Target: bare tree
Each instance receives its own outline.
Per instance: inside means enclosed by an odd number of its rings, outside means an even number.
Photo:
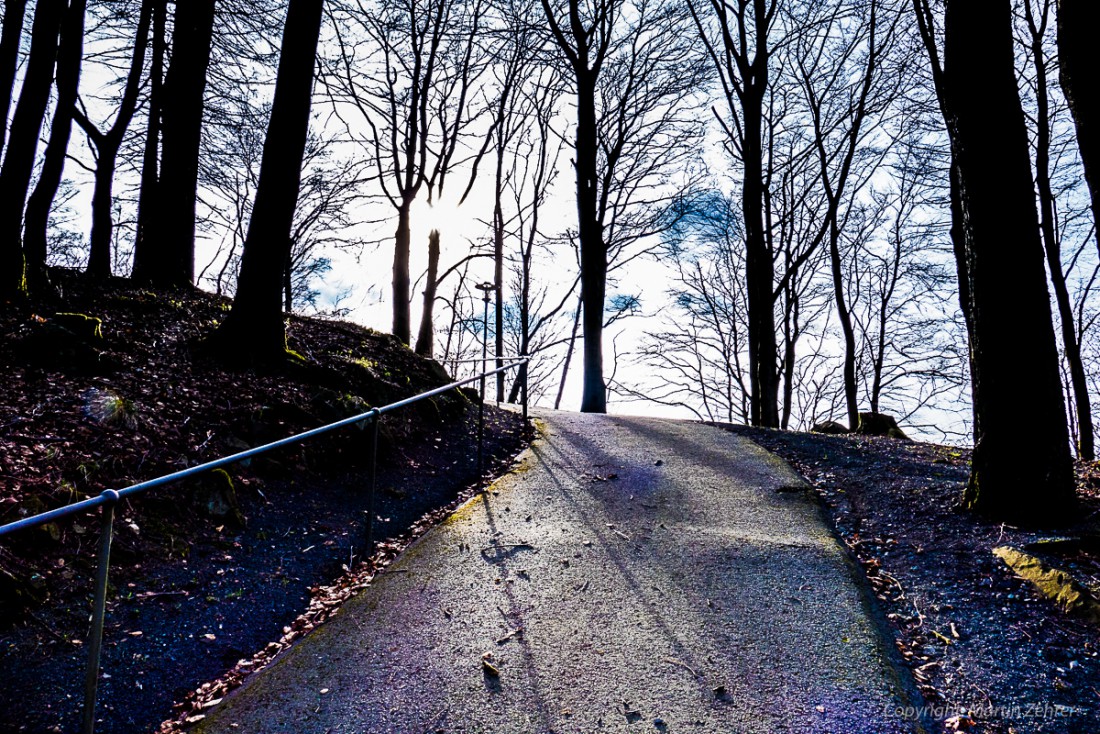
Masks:
[[[885,74],[884,61],[892,50],[894,30],[901,13],[884,12],[878,0],[858,1],[850,4],[837,2],[821,14],[797,19],[808,31],[798,38],[796,60],[810,118],[822,190],[825,200],[824,213],[836,311],[844,339],[843,377],[849,428],[855,430],[859,422],[856,334],[845,286],[841,241],[847,217],[860,191],[880,165],[885,154],[870,145],[878,116],[888,108],[898,90],[901,74]]]
[[[129,67],[115,117],[106,131],[101,131],[83,109],[74,109],[75,120],[83,130],[94,150],[95,164],[95,180],[92,201],[92,223],[88,274],[97,278],[107,278],[112,274],[111,261],[111,247],[114,224],[112,219],[113,187],[118,156],[125,136],[138,106],[141,81],[154,7],[154,0],[144,0],[141,4]]]
[[[28,285],[33,292],[46,292],[49,288],[46,268],[48,220],[53,201],[61,181],[70,138],[75,102],[77,98],[83,56],[86,0],[70,0],[61,26],[55,71],[57,97],[49,135],[38,180],[27,202],[24,224],[23,245],[27,263]]]
[[[411,344],[411,335],[410,212],[413,202],[425,188],[431,200],[441,195],[449,172],[456,166],[455,154],[472,116],[470,109],[475,84],[485,65],[475,54],[486,5],[480,1],[469,5],[452,0],[379,0],[372,8],[352,2],[333,13],[339,56],[328,65],[325,81],[337,115],[346,116],[349,108],[359,117],[356,123],[345,121],[349,136],[364,146],[373,160],[385,194],[396,213],[392,290],[393,334],[404,343]],[[425,294],[426,318],[430,325],[438,278],[431,277]],[[367,135],[358,132],[365,124]],[[428,351],[427,342],[419,351]]]
[[[363,160],[341,155],[335,141],[321,131],[309,134],[303,156],[300,187],[290,234],[290,255],[282,280],[282,308],[287,312],[317,305],[317,280],[331,271],[331,256],[338,250],[357,256],[366,244],[355,231],[358,221],[354,216],[358,208],[372,202],[364,193],[365,178]],[[242,123],[235,126],[216,126],[211,131],[218,139],[209,143],[210,155],[204,158],[200,173],[200,202],[211,212],[204,226],[219,242],[215,252],[199,273],[198,282],[211,285],[218,294],[233,294],[260,171],[264,139],[262,122],[270,116],[270,104],[251,108],[244,99],[236,102],[243,107],[233,116]]]
[[[240,276],[232,310],[214,337],[231,352],[233,358],[251,361],[278,361],[287,357],[281,297],[290,252],[291,230],[299,194],[302,162],[308,134],[311,100],[323,5],[323,0],[291,0],[287,11],[278,76],[256,192],[256,200],[243,250]]]
[[[1075,314],[1062,264],[1062,246],[1056,218],[1057,204],[1051,177],[1051,157],[1053,126],[1048,70],[1050,63],[1044,42],[1053,8],[1053,0],[1039,0],[1037,9],[1031,0],[1024,0],[1023,7],[1026,30],[1025,43],[1034,76],[1032,80],[1036,110],[1033,122],[1035,134],[1034,159],[1040,218],[1040,228],[1061,328],[1063,354],[1068,367],[1075,411],[1077,451],[1080,458],[1091,461],[1095,458],[1095,452],[1091,405],[1087,381],[1075,319]]]
[[[1058,0],[1057,27],[1057,41],[1060,58],[1060,84],[1071,109],[1076,126],[1077,138],[1092,205],[1093,220],[1098,229],[1094,234],[1100,248],[1100,93],[1096,92],[1098,77],[1098,59],[1094,31],[1100,21],[1100,6],[1089,0]]]
[[[0,121],[0,151],[2,153],[7,134],[7,123],[9,115],[14,84],[17,68],[27,0],[5,0],[4,5],[2,36],[0,34]]]
[[[676,226],[665,235],[666,247],[664,258],[676,268],[675,286],[670,290],[671,310],[663,320],[662,328],[648,333],[637,359],[659,379],[629,390],[633,395],[666,405],[685,408],[703,420],[749,421],[751,389],[745,381],[746,327],[747,323],[742,235],[736,201],[717,191],[710,191],[684,203],[685,209]]]
[[[26,295],[26,261],[20,236],[24,210],[33,170],[38,140],[47,106],[58,47],[60,27],[67,7],[64,0],[40,0],[36,4],[31,36],[31,44],[19,98],[8,133],[8,143],[0,173],[0,301],[17,301]]]
[[[754,426],[779,427],[778,398],[779,382],[777,369],[773,251],[769,246],[765,216],[766,168],[763,141],[766,95],[770,80],[770,62],[775,43],[778,0],[689,0],[689,5],[706,52],[719,75],[724,109],[721,113],[715,108],[714,113],[726,136],[726,151],[741,168],[741,211],[745,239],[747,292],[751,421]]]
[[[607,398],[603,360],[603,335],[609,270],[639,255],[629,249],[668,226],[666,204],[684,189],[660,185],[672,171],[686,167],[699,137],[698,121],[692,115],[694,97],[708,81],[707,68],[688,42],[691,19],[682,3],[653,0],[598,0],[589,4],[576,0],[541,0],[552,37],[566,68],[576,103],[576,127],[574,142],[583,323],[584,371],[581,411],[605,413]]]

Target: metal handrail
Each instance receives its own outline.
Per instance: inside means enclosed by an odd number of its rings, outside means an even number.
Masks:
[[[372,421],[370,476],[366,528],[366,555],[370,554],[373,543],[373,507],[376,484],[377,449],[380,418],[386,414],[480,380],[478,423],[478,475],[483,474],[483,449],[485,381],[488,377],[519,367],[522,381],[522,412],[525,422],[528,416],[526,369],[531,357],[521,356],[508,364],[396,402],[224,457],[129,486],[121,490],[107,489],[97,496],[0,526],[0,537],[102,507],[102,524],[89,655],[85,676],[85,693],[83,727],[84,734],[94,734],[96,700],[105,617],[106,597],[115,506],[120,499],[228,465],[341,428]]]
[[[446,359],[445,362],[452,364],[458,364],[475,363],[488,362],[500,360],[517,359],[524,359],[524,355],[515,355],[517,356],[506,355],[498,357],[491,355],[483,358]]]

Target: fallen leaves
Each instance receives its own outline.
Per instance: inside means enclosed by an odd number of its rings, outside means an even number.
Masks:
[[[500,671],[498,667],[491,662],[495,656],[490,652],[485,652],[481,658],[481,666],[484,673],[493,678],[500,678]]]

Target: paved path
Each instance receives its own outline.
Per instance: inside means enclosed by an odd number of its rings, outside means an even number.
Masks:
[[[590,732],[817,732],[885,734],[915,730],[895,712],[903,704],[901,676],[889,661],[849,564],[805,491],[782,491],[802,484],[789,467],[754,444],[722,430],[686,422],[545,412],[542,439],[535,442],[522,466],[412,546],[389,570],[331,620],[230,697],[197,728],[202,732],[289,734],[472,732],[507,734]]]

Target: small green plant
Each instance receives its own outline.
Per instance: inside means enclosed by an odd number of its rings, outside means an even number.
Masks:
[[[109,389],[91,388],[83,394],[84,402],[83,413],[98,423],[106,425],[120,425],[133,430],[138,426],[138,411],[134,402]]]

